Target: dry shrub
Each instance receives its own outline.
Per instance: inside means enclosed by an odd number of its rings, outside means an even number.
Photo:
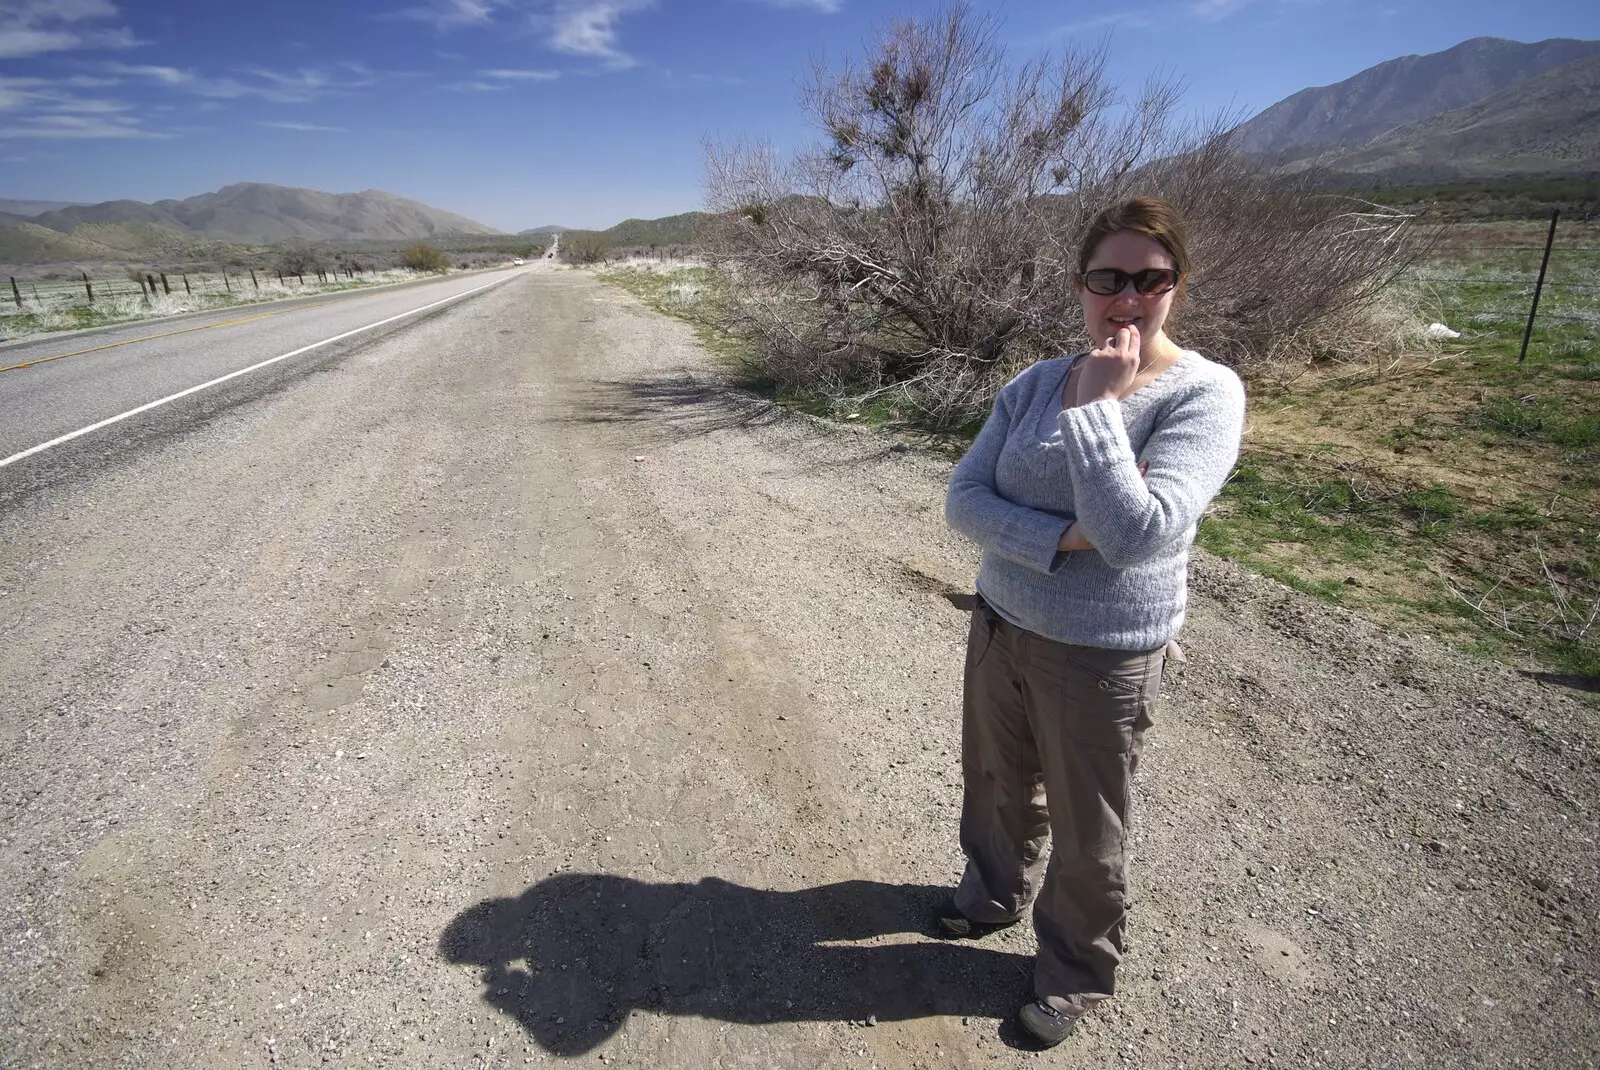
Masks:
[[[1339,356],[1367,342],[1362,311],[1414,254],[1412,218],[1402,212],[1320,194],[1296,182],[1263,175],[1232,149],[1225,119],[1197,126],[1176,123],[1180,95],[1170,83],[1150,82],[1136,100],[1122,101],[1109,81],[1105,51],[1068,51],[1013,67],[996,41],[994,24],[956,7],[930,19],[893,24],[870,46],[868,63],[818,70],[801,106],[826,141],[786,159],[762,143],[707,146],[708,253],[727,281],[717,312],[727,329],[756,343],[764,372],[781,387],[859,393],[900,392],[938,425],[980,413],[1010,371],[1026,361],[1083,346],[1083,321],[1072,281],[1078,235],[1098,210],[1135,192],[1165,195],[1190,217],[1197,269],[1174,338],[1235,366]]]
[[[587,232],[569,232],[562,235],[559,250],[559,254],[563,262],[572,265],[588,265],[598,263],[608,259],[611,254],[610,246],[605,239],[598,234]]]
[[[442,250],[425,243],[415,243],[406,247],[400,254],[400,265],[408,270],[441,273],[449,270],[451,263],[450,259]]]
[[[324,268],[323,252],[304,241],[297,239],[291,239],[279,244],[271,269],[284,276],[302,276],[316,273]]]

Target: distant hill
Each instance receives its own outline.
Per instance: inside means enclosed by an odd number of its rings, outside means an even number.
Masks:
[[[0,217],[17,216],[28,218],[47,212],[70,207],[82,202],[49,201],[39,200],[17,200],[0,198]]]
[[[712,216],[703,212],[689,212],[651,220],[629,219],[599,233],[611,246],[620,248],[679,245],[688,244],[694,240],[698,228]]]
[[[1598,52],[1518,83],[1471,104],[1391,129],[1358,146],[1343,146],[1288,164],[1286,171],[1315,166],[1342,175],[1384,175],[1389,181],[1435,182],[1531,175],[1600,175],[1600,56]]]
[[[0,264],[78,263],[100,261],[193,261],[220,262],[239,257],[245,252],[244,248],[145,223],[92,223],[79,226],[69,235],[26,220],[17,225],[0,226]]]
[[[86,223],[120,224],[143,223],[221,241],[264,245],[292,238],[320,241],[357,240],[397,240],[449,234],[500,234],[498,230],[463,217],[379,190],[337,194],[258,183],[236,183],[218,191],[181,200],[162,200],[153,204],[124,200],[57,209],[37,215],[32,222],[66,234]]]
[[[1475,103],[1545,72],[1600,53],[1600,41],[1552,39],[1530,44],[1487,37],[1471,39],[1444,51],[1420,56],[1410,55],[1380,63],[1334,85],[1304,89],[1280,101],[1236,128],[1236,145],[1245,152],[1267,154],[1288,152],[1288,157],[1304,156],[1309,145],[1330,148],[1336,143],[1364,143],[1395,128]]]
[[[611,248],[638,248],[689,244],[694,240],[697,228],[711,216],[702,212],[689,212],[650,220],[633,218],[601,231],[555,226],[531,228],[517,232],[526,236],[555,234],[578,235],[597,235]]]

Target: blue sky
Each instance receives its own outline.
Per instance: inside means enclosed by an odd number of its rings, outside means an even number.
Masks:
[[[930,7],[873,0],[316,0],[0,0],[0,197],[85,201],[187,197],[239,181],[261,181],[340,192],[379,187],[509,230],[544,224],[605,227],[631,216],[650,218],[700,207],[702,136],[752,135],[789,147],[808,139],[794,98],[813,61],[856,54],[875,25]],[[1074,4],[1053,0],[979,0],[972,6],[1002,19],[1001,39],[1018,58],[1064,43],[1110,42],[1112,75],[1133,89],[1157,71],[1184,79],[1189,106],[1255,112],[1304,87],[1336,82],[1386,58],[1441,50],[1472,36],[1600,38],[1600,4],[1589,0],[1149,0],[1140,4]]]

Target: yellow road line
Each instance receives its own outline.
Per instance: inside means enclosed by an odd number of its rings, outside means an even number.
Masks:
[[[28,368],[38,364],[137,343],[196,331],[245,323],[305,308],[320,307],[328,302],[319,302],[312,304],[298,306],[294,309],[282,309],[220,322],[179,329],[65,353],[57,354],[11,365],[0,367],[0,373]]]

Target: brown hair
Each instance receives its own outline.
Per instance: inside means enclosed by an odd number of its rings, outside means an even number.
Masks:
[[[1187,226],[1182,216],[1175,207],[1165,200],[1154,196],[1139,196],[1111,206],[1096,215],[1084,232],[1079,242],[1078,273],[1080,279],[1097,247],[1106,238],[1118,232],[1132,232],[1150,238],[1163,246],[1171,256],[1181,280],[1186,279],[1191,269],[1187,240]]]

